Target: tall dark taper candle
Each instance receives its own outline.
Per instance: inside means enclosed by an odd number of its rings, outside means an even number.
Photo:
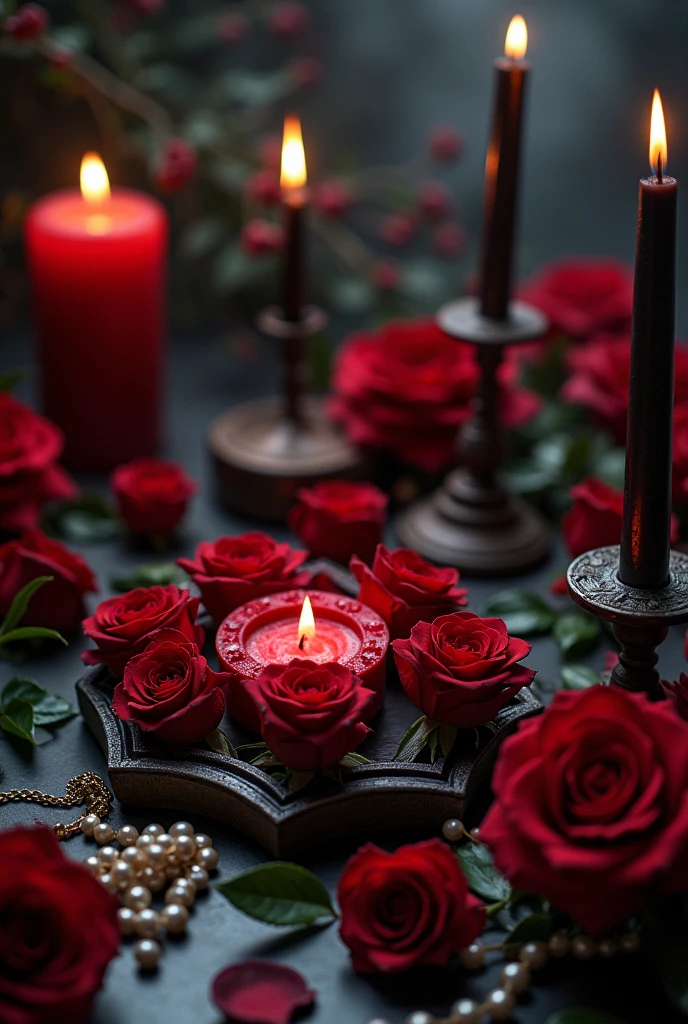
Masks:
[[[486,161],[484,214],[482,244],[480,301],[482,314],[493,319],[506,320],[511,293],[513,250],[517,205],[525,86],[531,64],[524,60],[527,46],[527,31],[525,20],[517,14],[510,23],[506,38],[504,57],[495,61],[496,87],[492,125]]]
[[[297,117],[287,116],[284,125],[281,168],[282,199],[284,210],[284,235],[282,307],[284,320],[295,325],[300,323],[305,303],[305,272],[304,219],[307,206],[307,173],[300,121]],[[297,427],[303,426],[304,420],[303,396],[304,338],[296,326],[290,333],[286,331],[284,341],[284,413],[288,422]]]
[[[677,181],[665,174],[667,149],[660,95],[655,90],[652,109],[650,156],[654,176],[640,180],[627,435],[623,523],[619,577],[627,585],[645,589],[660,588],[667,584],[669,577],[673,408],[674,392],[674,344]]]

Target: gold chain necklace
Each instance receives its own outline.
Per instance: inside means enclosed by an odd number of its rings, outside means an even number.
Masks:
[[[84,805],[87,810],[70,824],[58,823],[52,827],[58,839],[64,840],[79,832],[82,818],[87,814],[95,814],[102,818],[110,813],[112,802],[112,795],[100,777],[92,772],[87,772],[71,778],[67,784],[64,797],[59,797],[44,793],[38,790],[21,790],[15,789],[0,793],[0,806],[12,802],[24,802],[35,803],[45,807],[68,808]]]

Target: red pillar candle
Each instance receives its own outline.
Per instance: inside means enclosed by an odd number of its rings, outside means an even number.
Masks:
[[[74,468],[101,473],[138,455],[153,455],[159,446],[161,407],[161,361],[164,325],[164,288],[168,222],[163,208],[156,200],[128,189],[110,192],[106,171],[98,157],[90,153],[82,163],[82,192],[67,189],[39,200],[26,216],[25,235],[33,289],[44,411],[65,433],[65,461]]]
[[[223,668],[233,673],[233,679],[227,687],[227,706],[232,717],[246,729],[259,732],[259,720],[254,704],[245,692],[243,680],[257,677],[267,664],[286,664],[296,658],[322,663],[333,661],[346,666],[377,695],[366,716],[370,720],[380,709],[384,700],[386,656],[389,644],[389,632],[383,619],[376,612],[355,600],[326,592],[309,591],[307,596],[312,606],[313,624],[303,620],[305,598],[303,589],[266,596],[235,609],[219,627],[215,644]]]

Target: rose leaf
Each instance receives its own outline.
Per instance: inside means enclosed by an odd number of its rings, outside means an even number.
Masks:
[[[165,562],[161,563],[152,563],[139,565],[129,576],[113,577],[110,582],[113,589],[123,593],[139,587],[162,586],[173,584],[179,586],[188,585],[189,581],[187,574],[173,562]]]
[[[571,690],[582,690],[601,683],[600,674],[593,669],[587,666],[580,664],[562,665],[561,674],[564,689]]]
[[[37,639],[50,639],[55,640],[61,643],[65,646],[69,646],[67,640],[57,631],[43,627],[33,626],[19,627],[0,635],[0,646],[4,646],[10,643],[21,641]]]
[[[552,629],[556,617],[554,612],[543,599],[536,594],[521,590],[512,589],[499,592],[486,601],[485,610],[488,614],[501,618],[505,623],[510,634],[523,637],[546,634]]]
[[[34,712],[32,704],[23,698],[13,698],[0,712],[0,726],[7,732],[35,746],[34,729]]]
[[[76,500],[62,503],[46,517],[45,525],[53,535],[78,543],[96,543],[112,539],[121,532],[121,524],[118,518],[103,497],[96,493],[82,493]]]
[[[211,750],[225,755],[231,758],[236,758],[237,754],[229,739],[221,729],[217,728],[204,738]]]
[[[4,711],[7,705],[13,700],[18,698],[28,701],[33,708],[35,726],[43,726],[54,725],[73,717],[78,713],[76,708],[67,700],[59,696],[52,694],[31,680],[15,677],[7,683],[0,695],[0,711]]]
[[[290,792],[298,792],[310,783],[316,774],[314,771],[303,771],[289,770],[287,777],[287,781]]]
[[[547,1018],[544,1024],[624,1024],[619,1018],[615,1017],[594,1009],[582,1007],[577,1007],[559,1011]]]
[[[438,728],[438,722],[426,716],[422,716],[412,724],[402,738],[393,759],[395,761],[414,762],[430,741],[431,737]]]
[[[546,941],[559,926],[565,922],[561,915],[554,913],[535,913],[527,916],[517,923],[504,941],[504,945],[520,944],[532,941]]]
[[[499,873],[494,865],[490,851],[486,845],[469,841],[457,847],[456,853],[467,881],[469,887],[472,891],[486,900],[500,902],[509,900],[511,895],[511,887],[508,881]]]
[[[256,867],[234,878],[216,885],[219,892],[226,897],[233,906],[254,919],[277,926],[307,925],[325,919],[334,920],[337,916],[326,888],[317,876],[298,865],[286,862],[273,862]]]
[[[0,373],[0,392],[12,392],[16,387],[26,376],[26,371],[22,369],[16,369]]]
[[[350,752],[341,759],[339,763],[342,766],[346,768],[355,768],[363,765],[372,763],[369,759],[356,752]]]
[[[442,753],[445,758],[450,754],[458,734],[458,728],[445,724],[440,724],[438,731],[439,741],[439,745]]]
[[[593,650],[599,641],[601,633],[601,626],[599,620],[593,616],[581,611],[573,611],[562,614],[557,620],[554,626],[553,635],[562,655],[566,659],[581,657]]]
[[[35,578],[28,583],[15,595],[13,599],[7,615],[0,626],[0,637],[14,630],[26,613],[31,598],[46,582],[50,582],[55,578],[52,576],[41,576]]]

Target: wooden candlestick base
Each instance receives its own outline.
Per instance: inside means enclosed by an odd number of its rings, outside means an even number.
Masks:
[[[638,589],[622,583],[618,577],[620,547],[615,545],[588,551],[574,560],[569,567],[567,577],[570,597],[588,612],[613,623],[613,632],[621,648],[618,665],[613,670],[610,684],[635,692],[645,692],[655,701],[665,697],[656,666],[658,658],[656,649],[666,638],[669,627],[688,622],[688,555],[675,551],[670,552],[670,582],[666,587],[655,590]]]
[[[326,479],[342,478],[361,479],[366,475],[366,459],[352,446],[328,417],[322,400],[304,394],[303,371],[303,347],[308,337],[322,330],[326,320],[321,311],[311,307],[305,311],[304,319],[296,323],[285,321],[276,309],[265,310],[259,319],[261,329],[280,341],[285,347],[284,367],[285,373],[283,394],[242,404],[227,411],[211,423],[207,440],[215,471],[220,500],[231,511],[248,517],[283,523],[294,503],[298,489]]]
[[[432,496],[413,505],[399,517],[396,527],[401,542],[432,561],[456,567],[470,574],[489,577],[521,573],[543,561],[550,551],[550,531],[542,516],[510,493],[500,473],[503,453],[503,442],[499,414],[499,386],[497,374],[505,346],[537,340],[547,331],[547,320],[538,310],[519,302],[511,304],[508,321],[500,321],[481,316],[476,299],[465,299],[440,309],[436,322],[451,337],[476,345],[480,374],[471,418],[460,431],[458,448],[461,466],[449,474],[441,488]]]

